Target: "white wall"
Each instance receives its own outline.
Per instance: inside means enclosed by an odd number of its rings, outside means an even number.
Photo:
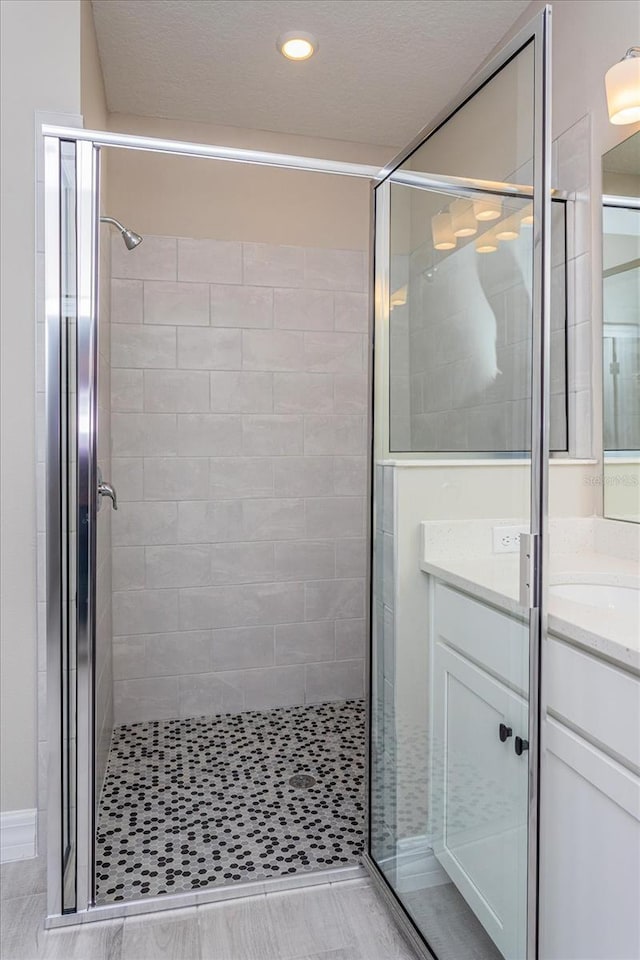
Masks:
[[[629,46],[637,43],[640,30],[640,13],[636,0],[555,0],[552,4],[552,134],[553,140],[588,112],[593,118],[593,153],[597,158],[638,129],[640,125],[616,126],[609,123],[606,106],[604,75],[607,69],[622,58]],[[498,52],[505,42],[532,20],[545,5],[544,0],[533,0],[488,58]]]
[[[368,248],[370,187],[367,180],[242,164],[124,150],[107,151],[110,171],[109,204],[114,216],[131,221],[132,226],[142,234],[246,241],[355,250]],[[109,116],[109,128],[118,132],[298,155],[333,159],[382,167],[395,153],[394,148],[321,139],[224,126],[115,114]]]
[[[92,11],[91,0],[81,0],[81,110],[83,115],[85,128],[102,130],[107,128],[108,120],[108,115],[105,92]],[[104,163],[102,169],[102,180],[104,184]]]
[[[4,0],[2,7],[1,195],[2,217],[1,354],[2,367],[1,474],[2,542],[1,546],[2,762],[1,810],[34,808],[36,804],[36,401],[35,311],[36,251],[35,197],[36,193],[35,110],[74,114],[80,112],[80,5],[78,0]]]

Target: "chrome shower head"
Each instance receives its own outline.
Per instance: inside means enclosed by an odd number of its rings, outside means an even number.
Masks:
[[[143,237],[126,227],[122,232],[122,238],[128,250],[133,250],[143,241]]]
[[[133,250],[143,241],[143,237],[126,227],[116,219],[111,217],[104,216],[99,218],[101,222],[113,224],[119,231],[128,250]]]

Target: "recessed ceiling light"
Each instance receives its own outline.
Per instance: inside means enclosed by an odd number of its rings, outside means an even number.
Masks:
[[[280,53],[288,59],[297,61],[309,59],[315,53],[318,48],[318,42],[313,36],[307,33],[299,31],[289,31],[278,38],[276,46]]]

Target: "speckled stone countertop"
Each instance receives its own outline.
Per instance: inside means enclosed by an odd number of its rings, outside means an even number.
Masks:
[[[640,593],[638,593],[638,610],[630,616],[601,607],[576,602],[549,595],[548,632],[566,640],[625,669],[640,672]],[[464,557],[448,549],[446,556],[438,556],[426,550],[420,565],[421,570],[477,599],[522,618],[525,612],[518,602],[519,586],[519,558],[517,554],[487,554]],[[637,560],[595,552],[582,543],[580,552],[554,553],[550,561],[550,584],[569,583],[613,585],[640,588],[640,572]]]

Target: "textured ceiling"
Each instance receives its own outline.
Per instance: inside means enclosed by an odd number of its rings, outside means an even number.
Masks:
[[[175,119],[192,120],[266,130],[389,145],[403,145],[451,99],[526,7],[527,0],[270,0],[93,0],[93,10],[110,111]],[[282,32],[296,29],[311,32],[319,40],[319,52],[303,64],[286,61],[276,50],[275,41]]]

